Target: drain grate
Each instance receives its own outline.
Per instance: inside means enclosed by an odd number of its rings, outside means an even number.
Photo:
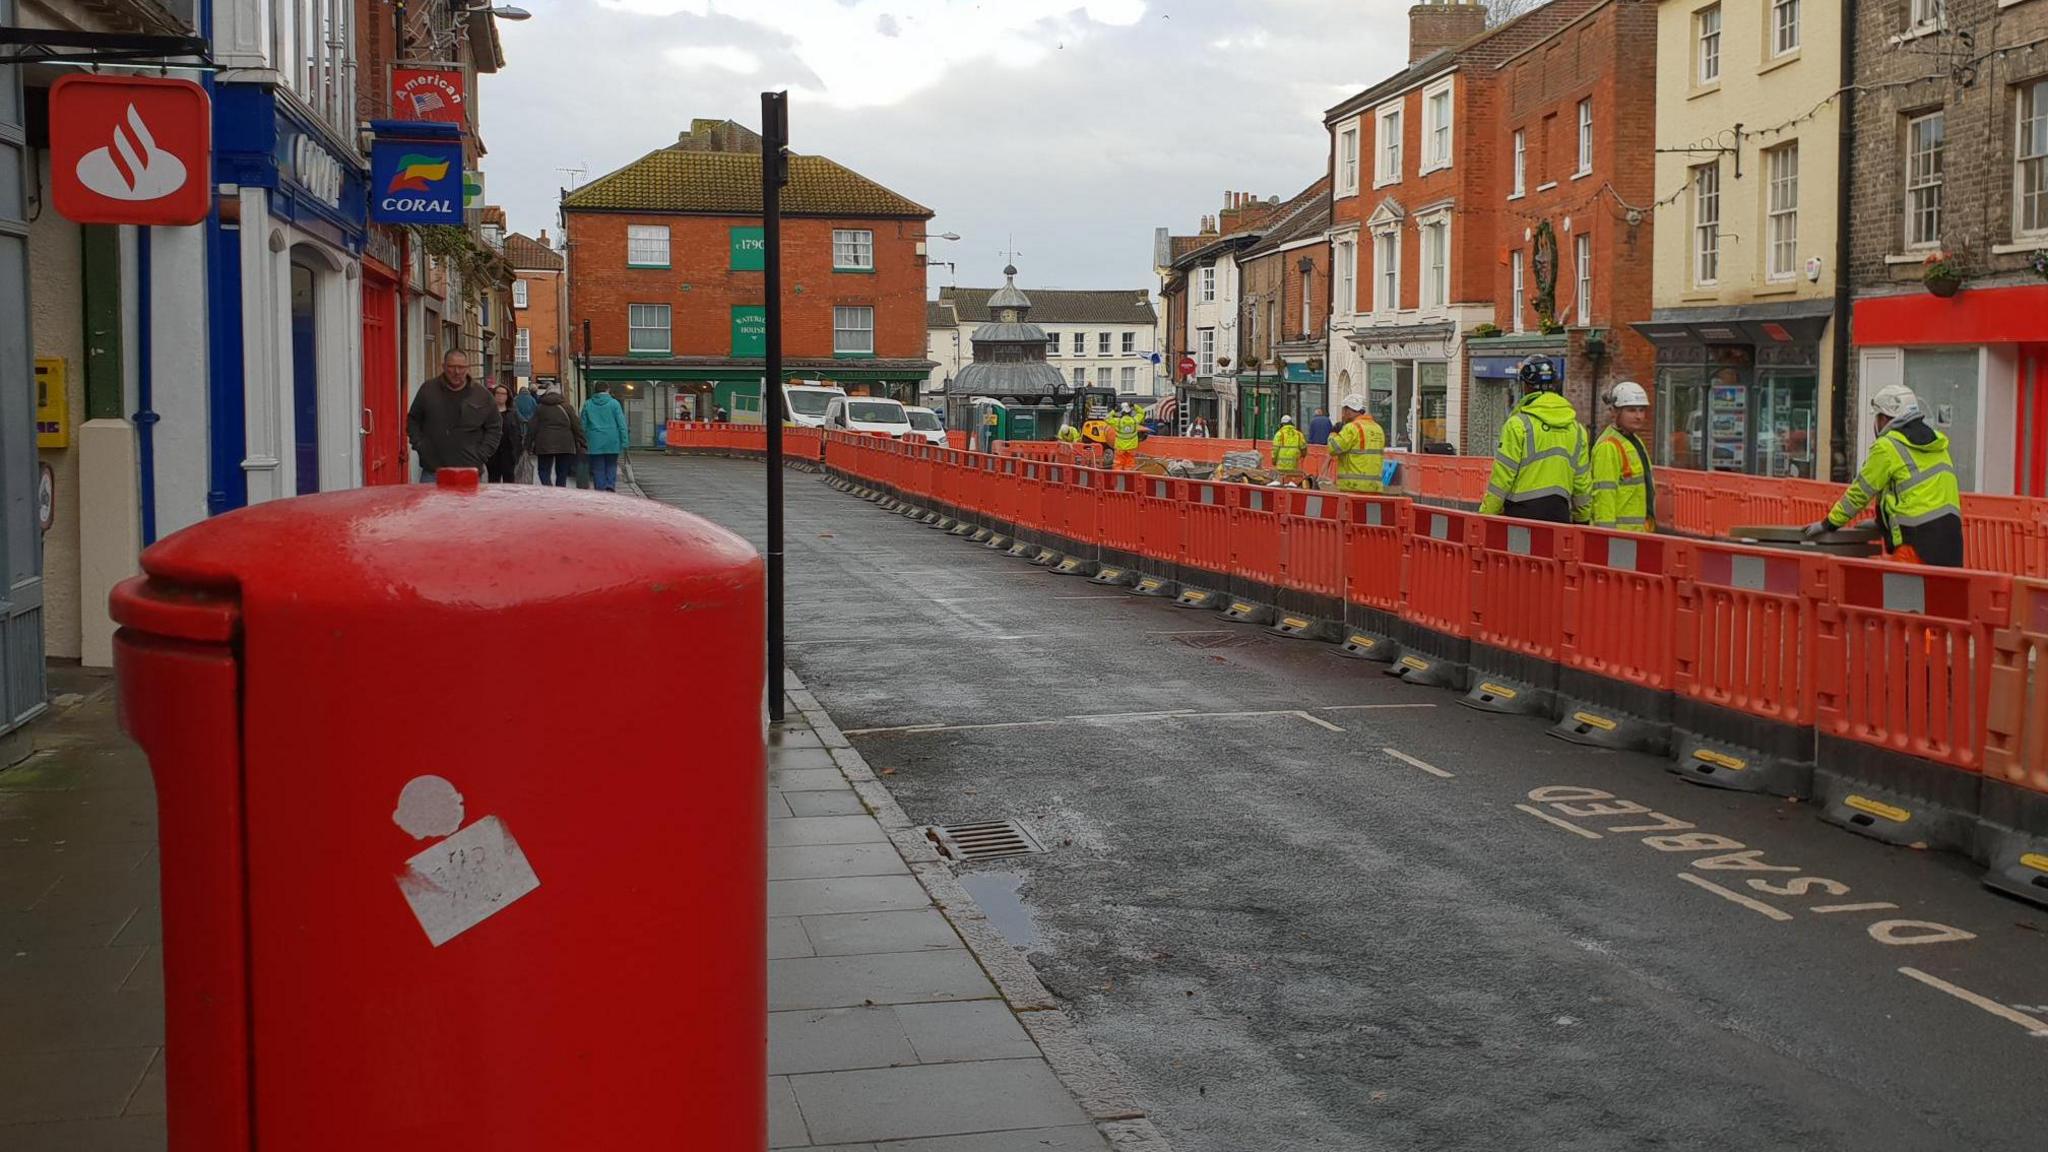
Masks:
[[[1202,650],[1243,647],[1256,643],[1258,639],[1257,635],[1237,630],[1181,634],[1171,637],[1172,641],[1186,647]]]
[[[1046,849],[1030,833],[1014,820],[1007,820],[927,827],[926,834],[948,858],[959,861],[982,860],[1018,855],[1043,853]]]

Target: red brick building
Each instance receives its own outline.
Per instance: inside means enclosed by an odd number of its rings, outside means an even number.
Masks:
[[[1488,395],[1492,384],[1506,386],[1519,362],[1531,354],[1555,357],[1562,363],[1568,394],[1591,425],[1602,417],[1596,397],[1616,380],[1633,379],[1654,391],[1655,349],[1631,325],[1651,317],[1653,236],[1647,213],[1655,195],[1655,75],[1657,16],[1655,6],[1600,0],[1582,15],[1495,65],[1502,109],[1491,149],[1502,158],[1495,187],[1496,225],[1492,291],[1499,338],[1468,341],[1466,373],[1474,395]]]
[[[510,300],[516,324],[513,370],[518,386],[538,389],[568,383],[563,368],[568,362],[567,285],[562,254],[555,251],[544,229],[537,240],[517,233],[506,236],[504,252],[514,276]]]
[[[1236,257],[1241,282],[1236,330],[1240,359],[1236,378],[1238,418],[1234,426],[1240,436],[1269,439],[1282,415],[1292,415],[1304,428],[1316,409],[1328,407],[1324,358],[1329,310],[1329,180],[1326,176],[1293,197],[1260,230],[1260,237]]]
[[[635,441],[649,444],[662,421],[724,409],[737,421],[758,421],[776,409],[762,400],[765,336],[759,137],[731,121],[697,120],[677,142],[564,195],[562,209],[568,244],[571,343],[579,347],[586,321],[590,343],[586,384],[605,379],[625,405]],[[924,246],[930,210],[823,157],[793,154],[782,198],[784,378],[840,384],[850,390],[913,400],[928,375]]]
[[[1410,8],[1410,66],[1329,110],[1324,117],[1331,138],[1333,295],[1329,365],[1332,396],[1362,391],[1389,434],[1390,445],[1411,448],[1447,443],[1464,452],[1488,453],[1509,405],[1505,388],[1466,378],[1466,333],[1494,320],[1501,181],[1508,158],[1497,151],[1506,76],[1498,66],[1575,21],[1603,0],[1556,0],[1488,31],[1485,5],[1465,0],[1433,0]]]

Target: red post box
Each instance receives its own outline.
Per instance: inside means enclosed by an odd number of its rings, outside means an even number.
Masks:
[[[762,564],[748,543],[706,521],[647,502],[535,487],[477,487],[473,472],[442,471],[437,486],[382,487],[261,504],[185,529],[145,551],[140,576],[113,592],[120,702],[126,725],[148,754],[160,797],[169,1121],[171,1152],[765,1148],[765,893]]]

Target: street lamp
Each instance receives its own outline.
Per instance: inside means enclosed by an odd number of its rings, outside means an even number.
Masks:
[[[488,14],[498,19],[510,21],[523,21],[531,18],[531,12],[515,6],[493,6],[487,3],[470,7],[463,10],[463,15]]]

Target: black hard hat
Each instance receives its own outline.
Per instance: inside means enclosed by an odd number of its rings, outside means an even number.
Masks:
[[[1556,391],[1562,384],[1553,359],[1541,356],[1530,356],[1523,361],[1518,369],[1518,380],[1525,389],[1535,391]]]

